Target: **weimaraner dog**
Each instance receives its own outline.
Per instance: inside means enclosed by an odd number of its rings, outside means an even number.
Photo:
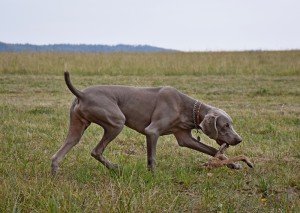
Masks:
[[[149,170],[153,171],[156,161],[156,147],[159,136],[173,134],[180,146],[190,148],[212,156],[217,154],[218,150],[205,144],[194,138],[190,132],[194,129],[199,129],[210,138],[215,140],[220,145],[233,146],[239,144],[242,140],[233,127],[233,121],[227,113],[220,109],[208,105],[192,98],[180,92],[172,87],[141,87],[119,86],[109,86],[101,85],[89,87],[82,91],[80,91],[73,86],[70,81],[69,72],[64,72],[65,81],[69,89],[76,97],[70,108],[70,122],[68,134],[64,143],[58,151],[52,156],[52,172],[55,176],[58,171],[60,163],[69,150],[79,142],[85,130],[91,123],[95,123],[101,126],[104,130],[104,135],[96,147],[92,150],[91,155],[109,169],[118,169],[118,167],[103,156],[104,149],[122,130],[126,126],[133,129],[146,136],[147,148],[147,166]],[[240,169],[241,165],[237,163],[232,163],[227,166],[234,169]],[[224,160],[228,159],[224,155]]]

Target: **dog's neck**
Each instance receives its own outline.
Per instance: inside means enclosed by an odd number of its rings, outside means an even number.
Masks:
[[[202,102],[200,112],[200,123],[202,122],[204,118],[208,113],[209,111],[213,109],[213,107],[209,105]]]
[[[202,103],[197,100],[196,100],[194,104],[193,111],[193,120],[195,128],[197,130],[197,134],[198,133],[200,122],[200,112]]]
[[[195,122],[194,117],[195,119],[194,111],[195,113],[194,107],[195,109],[195,103],[198,101],[196,108],[200,106],[199,113],[199,119],[198,123],[196,120],[198,126],[201,122],[202,122],[204,118],[213,107],[212,107],[209,105],[197,100],[190,97],[182,93],[181,94],[183,95],[181,95],[183,107],[181,114],[184,118],[186,126],[186,128],[191,130],[194,129],[195,129]]]

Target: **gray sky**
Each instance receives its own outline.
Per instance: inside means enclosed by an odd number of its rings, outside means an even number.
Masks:
[[[63,43],[84,44],[106,44],[110,45],[123,44],[145,44],[187,51],[269,49],[267,50],[286,49],[300,49],[300,0],[294,0],[183,0],[105,0],[50,0],[46,1],[38,0],[0,0],[0,41],[8,43],[22,43],[45,44]]]

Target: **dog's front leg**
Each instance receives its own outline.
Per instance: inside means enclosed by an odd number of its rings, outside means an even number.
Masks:
[[[156,157],[156,147],[158,139],[159,135],[160,137],[159,131],[161,124],[162,123],[156,122],[152,122],[145,130],[146,139],[147,143],[147,167],[150,172],[155,173]]]
[[[197,141],[196,139],[192,137],[191,131],[187,130],[184,130],[174,133],[175,138],[176,136],[177,141],[180,146],[190,148],[201,152],[207,154],[211,156],[215,156],[217,154],[218,150],[214,148],[202,143]]]
[[[153,135],[148,135],[146,136],[147,144],[147,166],[148,170],[154,173],[156,171],[154,171],[156,163],[156,148],[158,137],[157,135],[151,134]]]
[[[219,150],[197,141],[196,139],[192,137],[192,135],[190,131],[184,130],[186,131],[182,131],[174,133],[175,136],[180,146],[189,148],[202,152],[211,156],[215,157],[219,151]],[[231,163],[230,163],[226,166],[232,169],[240,169],[242,168],[241,164],[233,162]],[[227,160],[228,158],[224,155],[222,155],[222,159],[219,160]],[[221,149],[221,153],[222,152],[225,150]]]

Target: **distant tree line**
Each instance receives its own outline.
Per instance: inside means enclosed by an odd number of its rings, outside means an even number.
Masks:
[[[148,45],[126,45],[122,44],[116,45],[97,45],[75,44],[58,44],[44,45],[22,44],[12,44],[0,42],[0,52],[55,52],[78,53],[98,53],[121,52],[175,52],[175,50],[168,49],[156,47]]]

